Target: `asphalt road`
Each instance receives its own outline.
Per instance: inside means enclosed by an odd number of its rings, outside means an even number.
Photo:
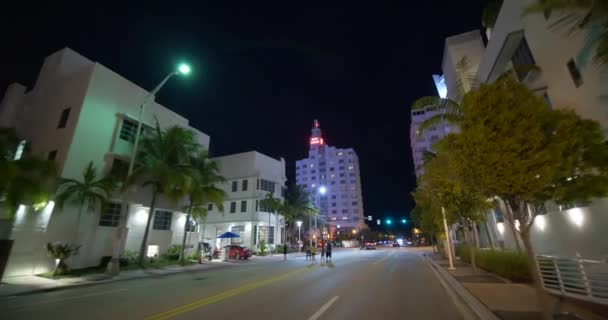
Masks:
[[[335,250],[332,264],[307,261],[302,257],[286,260],[268,258],[233,264],[228,267],[189,273],[111,283],[95,286],[32,295],[0,300],[0,319],[133,319],[237,319],[264,320],[277,319],[312,320],[335,319],[465,319],[459,310],[465,310],[457,305],[417,250],[402,248],[379,248],[378,250],[362,251],[355,249]]]

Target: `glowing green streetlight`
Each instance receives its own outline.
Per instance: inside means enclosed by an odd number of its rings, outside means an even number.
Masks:
[[[187,64],[183,63],[179,65],[178,70],[182,75],[188,75],[191,71],[191,67]]]

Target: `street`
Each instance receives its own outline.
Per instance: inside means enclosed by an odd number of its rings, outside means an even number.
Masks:
[[[407,248],[382,248],[377,250],[363,251],[356,249],[335,249],[332,264],[320,263],[318,256],[315,263],[302,257],[293,257],[286,261],[277,257],[256,259],[245,262],[235,262],[228,267],[189,273],[111,283],[75,289],[16,297],[0,300],[2,319],[176,319],[292,319],[312,320],[321,319],[462,319],[459,309],[420,254],[420,250]]]

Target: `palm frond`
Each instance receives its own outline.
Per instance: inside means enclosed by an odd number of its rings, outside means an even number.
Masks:
[[[420,110],[430,106],[437,106],[441,104],[441,102],[442,98],[435,96],[425,96],[416,100],[411,106],[411,110]]]

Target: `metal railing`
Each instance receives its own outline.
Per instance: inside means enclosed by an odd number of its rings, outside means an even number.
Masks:
[[[539,265],[539,269],[544,289],[552,293],[569,297],[601,304],[608,305],[608,262],[602,261],[583,259],[581,257],[569,258],[545,255],[538,255],[537,260]]]

